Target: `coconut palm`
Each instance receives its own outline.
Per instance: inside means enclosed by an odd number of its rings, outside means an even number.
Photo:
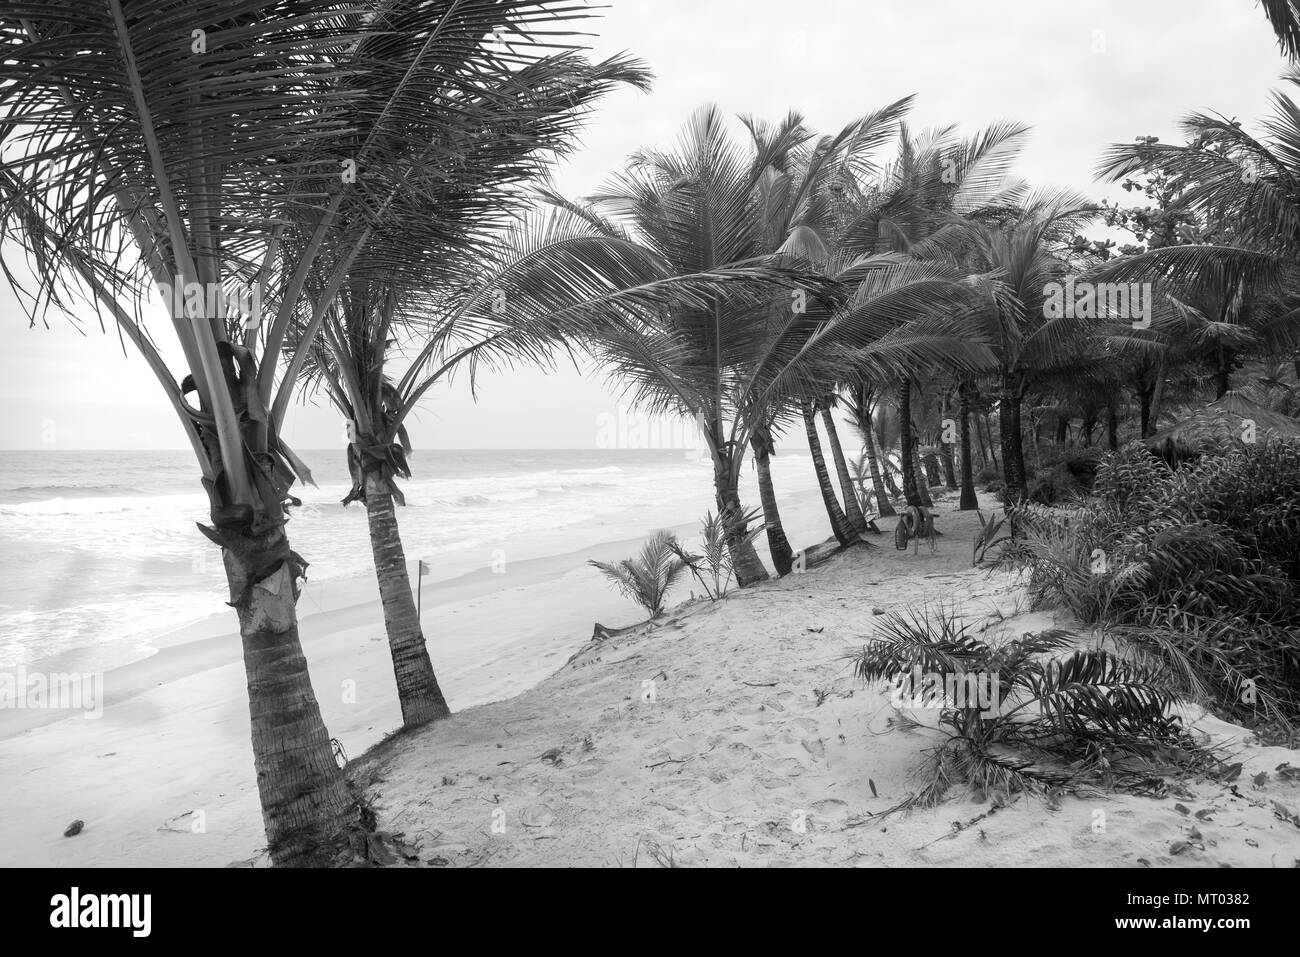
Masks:
[[[874,411],[880,399],[873,385],[864,378],[859,376],[853,388],[851,408],[855,423],[862,440],[864,452],[875,498],[877,514],[882,517],[891,517],[897,514],[892,504],[882,475],[880,459],[873,422]]]
[[[986,276],[996,275],[996,281],[981,283],[988,293],[989,308],[985,315],[990,324],[992,347],[995,354],[1002,453],[1008,501],[1018,501],[1024,496],[1026,481],[1021,411],[1024,398],[1038,372],[1067,365],[1089,333],[1083,322],[1066,311],[1056,316],[1048,306],[1049,291],[1067,278],[1068,264],[1060,247],[1097,213],[1096,207],[1083,197],[1068,191],[1044,191],[1029,196],[1017,211],[994,222],[971,219],[952,220],[952,228],[934,241],[961,252],[962,260]]]
[[[1300,55],[1300,7],[1295,0],[1260,0],[1267,18],[1276,35],[1280,48],[1285,55],[1293,59]]]
[[[69,9],[14,0],[0,13],[5,55],[2,84],[4,167],[0,230],[25,250],[39,280],[28,301],[34,311],[52,304],[70,311],[89,296],[139,350],[173,408],[196,457],[211,507],[207,537],[220,546],[243,643],[255,764],[271,859],[278,864],[328,863],[342,843],[352,803],[319,711],[298,636],[295,602],[307,563],[291,549],[286,533],[290,483],[309,474],[278,436],[300,364],[315,337],[310,325],[277,388],[277,359],[296,316],[318,326],[360,255],[387,223],[425,216],[444,245],[455,246],[475,206],[467,200],[443,211],[427,199],[451,178],[472,196],[477,171],[457,161],[456,148],[491,103],[515,99],[520,91],[510,78],[524,66],[566,50],[552,33],[556,19],[586,14],[551,0],[387,0],[379,11],[318,0],[256,0],[234,6],[214,0],[116,0]],[[184,361],[179,374],[166,364],[145,327],[147,290],[160,292]],[[308,283],[327,261],[330,269],[313,304],[305,302]],[[493,50],[493,31],[510,32],[508,52]]]
[[[744,587],[768,577],[744,524],[737,484],[750,437],[769,411],[752,403],[752,385],[775,358],[768,347],[788,336],[791,326],[810,326],[826,313],[825,281],[796,269],[782,268],[763,256],[767,251],[758,219],[753,215],[754,193],[771,161],[807,136],[795,123],[787,123],[780,134],[767,137],[752,155],[737,147],[726,134],[721,113],[711,106],[699,109],[685,127],[675,152],[644,150],[632,156],[627,169],[590,200],[585,213],[614,232],[626,226],[680,276],[727,267],[747,268],[756,285],[736,284],[725,293],[699,303],[680,301],[640,329],[613,328],[593,342],[593,348],[640,403],[657,412],[683,414],[695,418],[712,460],[718,513],[728,528],[728,542],[738,585]],[[773,294],[773,284],[785,286],[784,294]]]
[[[837,135],[814,138],[807,130],[802,117],[793,112],[775,127],[746,118],[755,157],[765,157],[768,164],[761,174],[752,210],[757,219],[762,248],[780,261],[824,270],[830,266],[833,237],[843,214],[843,196],[847,184],[879,173],[869,156],[894,133],[912,101],[908,96],[845,126]],[[834,395],[799,403],[820,489],[834,533],[841,544],[848,544],[868,528],[852,485],[833,419]],[[785,574],[789,566],[788,544],[776,508],[776,497],[765,458],[769,451],[761,441],[755,448],[760,494],[769,544],[778,573]],[[818,408],[822,414],[845,501],[841,508],[832,487],[813,416]]]
[[[816,400],[804,399],[800,405],[800,413],[804,423],[807,439],[820,493],[829,518],[833,535],[842,546],[847,546],[855,540],[859,533],[840,504],[834,489],[817,428],[817,413],[820,406]]]
[[[604,236],[567,211],[555,209],[523,213],[514,225],[494,237],[478,237],[461,248],[431,258],[400,292],[388,277],[351,284],[327,315],[303,374],[328,396],[350,426],[347,458],[353,484],[343,503],[364,503],[404,723],[412,727],[449,713],[433,670],[412,594],[394,506],[406,504],[398,479],[410,478],[408,421],[423,396],[462,369],[546,362],[554,349],[589,334],[591,325],[615,310],[657,303],[665,293],[660,264],[645,250],[628,240]]]
[[[526,216],[510,225],[527,199],[518,188],[523,177],[542,173],[545,158],[565,151],[584,108],[621,82],[644,86],[648,75],[634,63],[618,58],[593,65],[576,56],[559,56],[518,68],[509,78],[521,95],[509,101],[482,100],[476,125],[458,145],[458,158],[475,169],[475,191],[467,194],[457,179],[432,185],[430,198],[443,210],[472,203],[475,227],[455,246],[446,245],[425,215],[386,230],[353,265],[352,279],[318,318],[304,309],[288,345],[307,361],[289,364],[326,392],[349,424],[348,462],[354,485],[344,501],[364,503],[404,726],[413,727],[450,713],[429,656],[411,589],[394,506],[405,504],[397,479],[409,477],[407,419],[420,396],[466,361],[480,362],[513,355],[530,360],[545,352],[545,342],[564,328],[555,311],[642,281],[655,265],[626,241],[595,236],[571,215]],[[398,384],[390,375],[389,359],[401,343],[420,355]],[[425,254],[412,260],[404,252],[426,240]],[[301,342],[311,341],[311,349],[299,353]],[[430,362],[440,352],[447,361]],[[322,274],[311,290],[327,281]]]
[[[905,126],[900,131],[897,155],[876,180],[848,194],[838,242],[844,249],[866,255],[892,251],[923,258],[950,259],[955,252],[951,241],[959,233],[965,218],[984,218],[1016,205],[1024,193],[1024,185],[1008,177],[1030,128],[1016,123],[997,123],[962,141],[951,126],[912,135]],[[929,504],[926,479],[916,480],[920,464],[911,412],[912,386],[909,378],[895,384],[898,396],[903,493],[910,507]]]

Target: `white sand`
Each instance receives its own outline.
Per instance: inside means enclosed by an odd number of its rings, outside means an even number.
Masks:
[[[944,510],[938,552],[855,551],[821,567],[715,604],[680,609],[675,620],[646,633],[592,644],[561,672],[514,699],[465,711],[430,729],[390,742],[357,764],[362,780],[370,779],[382,825],[420,846],[420,866],[664,866],[946,865],[979,866],[1292,866],[1300,857],[1300,829],[1274,815],[1274,800],[1300,811],[1300,786],[1272,775],[1262,788],[1253,787],[1251,776],[1286,762],[1300,767],[1297,751],[1242,745],[1243,730],[1203,716],[1194,724],[1220,741],[1233,742],[1244,767],[1236,789],[1208,781],[1188,782],[1186,795],[1159,799],[1120,795],[1090,801],[1067,795],[1056,809],[1027,796],[997,810],[959,786],[938,809],[871,820],[909,794],[909,777],[935,739],[932,733],[892,731],[889,697],[854,680],[844,656],[870,634],[873,606],[889,609],[942,598],[1014,635],[1052,625],[1050,614],[1023,614],[1023,593],[1009,574],[985,575],[968,567],[975,517]],[[654,680],[655,700],[645,701],[645,681]],[[970,828],[955,828],[993,810]]]
[[[67,711],[0,710],[0,773],[10,811],[0,823],[0,866],[218,866],[259,856],[264,837],[253,769],[245,678],[233,612],[226,609],[153,643],[162,649],[148,659],[105,674],[103,717],[91,720]],[[614,628],[641,620],[640,608],[613,592],[586,559],[614,560],[636,553],[640,539],[589,546],[567,555],[510,563],[502,575],[483,570],[424,587],[422,616],[435,669],[453,710],[518,695],[558,669],[591,635],[594,621]],[[400,716],[374,576],[323,585],[309,583],[299,605],[301,636],[326,726],[354,757],[400,726]],[[806,528],[808,538],[822,536],[826,521],[820,500],[808,495],[783,500],[793,531]],[[71,839],[61,836],[72,820],[84,820],[84,831]],[[689,545],[698,535],[694,522],[676,529]],[[689,581],[675,593],[678,599],[689,598]]]
[[[697,603],[678,609],[675,620],[646,633],[588,644],[593,620],[612,627],[637,621],[637,608],[611,592],[582,560],[630,555],[637,543],[614,543],[511,568],[505,576],[473,575],[425,591],[425,622],[435,667],[457,715],[415,735],[403,736],[354,763],[354,773],[371,782],[383,826],[418,844],[422,865],[655,865],[658,853],[684,865],[855,864],[1289,866],[1300,856],[1300,830],[1274,816],[1273,800],[1300,811],[1300,788],[1276,777],[1257,790],[1250,778],[1300,754],[1240,744],[1244,731],[1209,718],[1198,723],[1224,740],[1236,740],[1245,766],[1235,797],[1224,784],[1193,783],[1188,797],[1065,799],[1058,811],[1025,797],[958,834],[952,826],[990,811],[960,789],[940,808],[878,823],[865,817],[897,804],[933,738],[927,733],[889,731],[889,699],[854,682],[844,656],[870,634],[873,607],[892,609],[929,599],[957,600],[970,616],[998,610],[1009,633],[1045,627],[1051,616],[1024,614],[1024,597],[1012,578],[969,569],[973,515],[955,513],[942,507],[938,551],[898,553],[885,535],[878,550],[856,551],[808,573],[744,592],[716,605]],[[107,675],[108,706],[99,721],[11,711],[0,725],[0,770],[11,810],[0,834],[0,863],[30,865],[217,865],[264,858],[239,648],[224,614],[187,629],[151,659]],[[303,596],[301,632],[327,726],[354,758],[400,724],[387,649],[370,579]],[[819,500],[781,502],[794,541],[809,545],[826,534]],[[1198,827],[1205,848],[1169,851]],[[80,836],[60,836],[74,818],[87,822]],[[646,679],[655,681],[655,701],[641,700]],[[205,832],[194,833],[194,811],[203,811]],[[348,680],[356,683],[355,702],[343,693]],[[1208,821],[1190,816],[1214,808]]]

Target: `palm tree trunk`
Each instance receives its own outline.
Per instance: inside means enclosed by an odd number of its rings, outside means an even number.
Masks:
[[[940,435],[939,451],[944,473],[944,483],[947,489],[957,490],[956,468],[951,444],[942,440],[944,436]],[[945,391],[942,398],[941,413],[942,418],[947,421],[951,409],[949,392]]]
[[[876,511],[882,518],[896,515],[883,481],[872,424],[870,407],[864,388],[860,393],[858,406],[864,440],[864,445],[876,498]]]
[[[970,418],[969,411],[969,393],[968,388],[964,382],[958,386],[960,442],[961,493],[959,503],[959,510],[978,510],[978,503],[973,478]]]
[[[918,489],[917,468],[911,418],[911,382],[905,378],[899,389],[899,424],[901,457],[900,468],[903,486],[903,494],[908,507],[919,507],[924,504]]]
[[[746,524],[741,519],[744,514],[738,492],[738,478],[735,467],[731,460],[715,452],[714,459],[716,505],[725,529],[729,555],[738,586],[742,588],[766,580],[770,577],[748,536]]]
[[[275,866],[327,866],[334,863],[346,843],[350,798],[344,776],[335,759],[328,732],[323,722],[300,643],[296,613],[297,588],[295,562],[281,525],[264,535],[227,538],[223,545],[223,562],[240,628],[248,692],[254,762],[269,853]],[[210,537],[223,534],[204,529]]]
[[[856,490],[839,439],[831,407],[826,404],[821,407],[823,422],[826,428],[844,503],[844,512],[851,528],[860,534],[867,532],[867,523],[859,502]]]
[[[812,403],[804,401],[802,411],[810,450],[820,490],[834,536],[841,545],[848,545],[855,537],[847,518],[837,501],[826,464],[817,430],[814,408]]]
[[[920,453],[920,439],[918,435],[915,439],[914,461],[917,480],[917,491],[923,506],[932,508],[933,502],[928,489],[932,485],[931,476],[927,474],[927,462],[926,457]]]
[[[1226,350],[1221,346],[1219,350],[1219,362],[1215,377],[1217,394],[1216,400],[1223,397],[1231,388],[1231,377],[1232,367],[1235,356],[1233,350]]]
[[[902,491],[898,482],[894,479],[897,468],[888,456],[890,446],[887,441],[888,417],[882,413],[872,417],[877,429],[876,439],[880,457],[883,479],[891,498],[896,499],[902,497]],[[878,405],[877,409],[878,413],[882,406]]]
[[[392,495],[381,476],[372,473],[367,475],[365,503],[374,563],[378,582],[404,727],[413,728],[447,716],[450,712],[434,672],[411,590],[404,552],[396,520]]]
[[[1139,399],[1140,411],[1140,437],[1144,439],[1150,436],[1152,431],[1151,424],[1151,415],[1154,386],[1150,388],[1142,387],[1137,390]]]
[[[943,442],[940,446],[940,457],[943,469],[945,487],[952,490],[958,489],[956,465],[951,445]]]
[[[1165,383],[1163,364],[1159,368],[1157,380],[1153,389],[1150,410],[1150,434],[1154,434],[1159,428],[1159,422],[1161,413]]]
[[[764,426],[754,431],[749,440],[754,456],[769,552],[778,575],[784,577],[793,569],[794,556],[779,514],[770,468],[770,457],[773,445],[770,429]]]
[[[987,451],[986,466],[991,459],[994,469],[1001,469],[1001,464],[998,460],[996,449],[992,439],[991,427],[987,413],[982,413],[978,416],[977,425],[982,425],[983,431],[983,436],[982,443]]]
[[[1024,498],[1025,480],[1020,422],[1018,393],[1012,373],[1003,374],[999,399],[999,418],[1006,494],[1005,499],[1011,503],[1018,503]]]
[[[1112,451],[1118,450],[1118,431],[1119,419],[1117,409],[1113,406],[1109,406],[1107,416],[1107,430],[1108,448]]]

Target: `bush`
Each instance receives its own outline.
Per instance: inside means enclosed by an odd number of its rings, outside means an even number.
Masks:
[[[1024,515],[1024,550],[1031,568],[1029,588],[1034,607],[1064,606],[1086,623],[1100,623],[1139,652],[1168,664],[1181,679],[1184,691],[1231,717],[1251,721],[1261,709],[1266,717],[1288,721],[1300,716],[1300,531],[1300,442],[1271,442],[1243,448],[1171,470],[1136,444],[1104,458],[1098,470],[1093,497],[1084,507],[1064,510],[1029,509]]]
[[[1164,785],[1154,774],[1164,770],[1208,770],[1218,762],[1212,754],[1196,744],[1171,710],[1178,699],[1161,669],[1123,659],[1100,649],[1081,649],[1059,656],[1076,638],[1061,630],[1028,633],[995,648],[975,637],[971,626],[941,607],[885,616],[877,623],[877,636],[854,658],[855,674],[865,682],[903,682],[914,674],[933,675],[956,688],[975,674],[997,690],[991,709],[986,702],[973,703],[965,696],[942,697],[939,727],[947,736],[932,758],[926,784],[904,804],[931,806],[939,802],[953,780],[962,780],[983,791],[1018,791],[1074,790],[1096,784],[1148,793],[1161,793]]]
[[[665,595],[687,567],[676,553],[677,540],[669,530],[660,530],[647,540],[638,556],[613,563],[605,563],[593,560],[587,562],[602,572],[622,594],[638,603],[648,611],[652,619],[662,615]]]
[[[1053,505],[1076,501],[1087,491],[1084,486],[1064,463],[1059,463],[1051,468],[1037,473],[1028,481],[1026,491],[1028,500],[1040,504]]]
[[[1092,490],[1098,470],[1104,458],[1104,453],[1099,447],[1066,447],[1049,456],[1043,464],[1047,469],[1063,468],[1079,486],[1088,491]]]
[[[730,551],[726,543],[726,526],[720,514],[715,516],[711,509],[701,521],[701,543],[703,550],[701,554],[688,553],[676,540],[672,546],[673,552],[693,574],[699,582],[710,601],[716,601],[726,596],[733,572]],[[760,514],[758,509],[752,509],[738,517],[741,524],[748,526],[755,522]],[[749,529],[745,539],[751,543],[763,530],[764,526],[760,525]]]

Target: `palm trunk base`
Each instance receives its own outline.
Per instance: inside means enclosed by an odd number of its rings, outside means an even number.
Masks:
[[[275,866],[327,866],[338,863],[346,852],[348,823],[352,802],[342,770],[338,767],[313,689],[299,637],[296,614],[297,578],[303,571],[279,528],[261,537],[235,537],[205,529],[208,538],[223,539],[223,560],[240,629],[248,692],[254,763],[270,857]]]
[[[413,728],[450,715],[450,711],[433,668],[411,590],[407,564],[396,520],[392,494],[380,476],[367,476],[365,501],[373,554],[404,728]]]

